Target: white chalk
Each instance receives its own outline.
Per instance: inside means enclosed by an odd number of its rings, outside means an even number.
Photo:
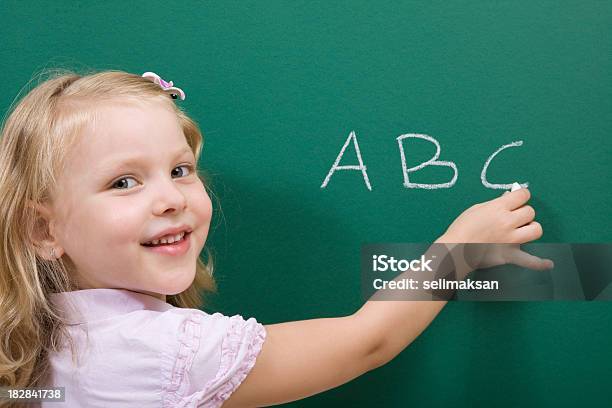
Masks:
[[[512,183],[511,192],[515,191],[522,188],[522,187],[519,183],[515,182],[513,184]]]

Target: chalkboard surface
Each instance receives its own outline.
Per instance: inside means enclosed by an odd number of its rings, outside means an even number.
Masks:
[[[543,242],[612,242],[611,214],[612,126],[612,3],[595,1],[545,1],[375,2],[355,1],[178,2],[24,2],[0,2],[0,56],[4,74],[0,103],[3,113],[33,74],[45,67],[59,66],[77,69],[119,69],[136,73],[154,71],[182,88],[188,96],[181,106],[198,121],[206,137],[200,165],[211,177],[217,218],[208,243],[215,252],[219,292],[207,309],[255,317],[264,324],[353,313],[362,303],[359,287],[359,249],[364,242],[425,242],[434,240],[464,208],[502,193],[484,186],[481,177],[486,162],[500,147],[515,143],[498,153],[489,163],[485,177],[491,184],[529,183],[538,220],[544,226]],[[612,304],[605,302],[452,302],[416,341],[389,364],[340,387],[291,405],[303,407],[339,406],[486,407],[607,405],[612,398]],[[441,145],[438,160],[455,164],[457,179],[447,188],[406,188],[404,171],[432,159],[437,147],[431,140],[411,136],[398,143],[399,135],[427,135]],[[430,166],[408,174],[410,183],[427,184],[449,183],[455,175],[451,166]],[[338,170],[322,185],[352,131],[359,148],[359,157],[351,140],[338,165],[357,165],[360,157],[367,170]]]

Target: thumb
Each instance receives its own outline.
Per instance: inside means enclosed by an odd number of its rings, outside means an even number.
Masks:
[[[553,261],[548,259],[543,259],[533,255],[527,253],[517,248],[508,254],[507,259],[508,263],[515,264],[519,266],[534,270],[545,270],[552,269],[554,265]]]

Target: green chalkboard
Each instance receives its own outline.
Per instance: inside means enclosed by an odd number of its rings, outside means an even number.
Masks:
[[[216,216],[208,243],[215,253],[219,291],[208,309],[254,317],[264,323],[351,314],[360,307],[359,252],[363,242],[425,242],[434,240],[465,207],[501,194],[480,182],[485,161],[500,147],[517,141],[523,144],[503,150],[489,164],[486,178],[493,183],[528,182],[533,195],[532,203],[545,230],[541,242],[610,242],[612,206],[612,3],[596,1],[492,1],[422,2],[314,1],[80,2],[0,2],[0,57],[4,74],[0,106],[5,112],[23,85],[42,68],[59,66],[77,69],[118,69],[139,73],[152,70],[181,87],[188,96],[181,106],[198,121],[206,138],[200,165],[212,177]],[[291,405],[303,407],[339,406],[500,407],[607,405],[612,398],[612,304],[605,302],[452,302],[416,341],[389,364],[340,387]],[[405,134],[429,135],[440,144],[440,160],[454,163],[459,171],[453,187],[434,189],[405,188],[398,137]],[[324,189],[320,187],[351,132],[355,134],[371,188],[360,171],[337,171]],[[403,144],[408,169],[430,159],[436,151],[431,141],[412,138]],[[445,183],[453,178],[452,168],[437,166],[409,174],[414,183]],[[355,148],[349,144],[340,165],[357,165]]]

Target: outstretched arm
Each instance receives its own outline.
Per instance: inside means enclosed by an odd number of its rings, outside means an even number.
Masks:
[[[377,301],[369,300],[355,313],[346,317],[314,319],[266,325],[267,336],[253,368],[244,381],[225,403],[223,407],[251,407],[275,405],[301,399],[334,388],[384,364],[392,359],[416,338],[431,322],[445,305],[447,301]],[[533,208],[525,205],[530,196],[525,188],[484,203],[471,207],[458,217],[443,236],[436,241],[440,243],[492,242],[509,243],[524,243],[538,238],[543,234],[540,225],[533,221],[535,214]],[[471,270],[467,264],[457,262],[455,266],[460,276],[465,276]],[[533,257],[533,268],[549,267],[547,262]]]
[[[352,315],[343,317],[315,319],[274,324],[266,326],[267,335],[261,351],[251,372],[222,407],[253,407],[274,405],[304,398],[338,386],[380,365],[377,336],[373,335],[372,328],[365,327],[358,317]]]

